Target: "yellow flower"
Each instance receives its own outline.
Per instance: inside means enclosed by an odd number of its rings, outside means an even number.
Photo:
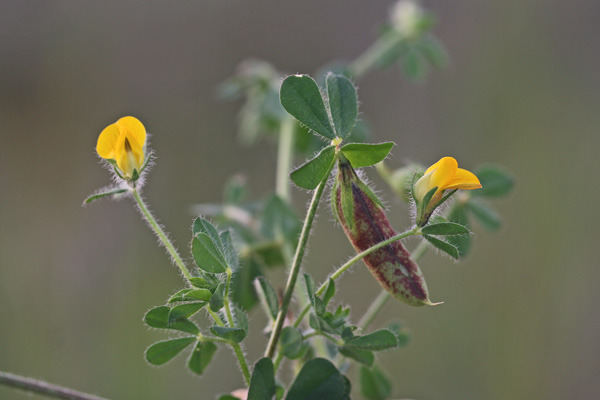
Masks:
[[[458,168],[458,163],[453,157],[444,157],[427,169],[424,175],[415,184],[414,190],[415,198],[418,202],[422,201],[426,194],[434,188],[438,188],[428,204],[434,207],[442,197],[444,190],[448,190],[458,189],[469,190],[481,188],[480,180],[472,173],[464,169]]]
[[[134,117],[128,116],[119,119],[117,122],[106,127],[101,133],[98,139],[96,149],[98,153],[102,158],[115,161],[118,168],[126,178],[132,178],[135,169],[139,173],[144,161],[144,153],[146,138],[146,130],[142,123]]]

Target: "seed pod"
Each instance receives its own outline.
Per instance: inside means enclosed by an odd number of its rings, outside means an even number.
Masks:
[[[359,178],[347,159],[341,158],[338,163],[338,169],[337,176],[332,189],[332,210],[357,252],[362,252],[379,243],[396,235],[385,214],[381,202],[368,186]],[[405,248],[400,241],[396,241],[375,251],[363,258],[364,262],[374,276],[385,289],[398,299],[412,306],[432,305],[428,295],[427,287],[421,271],[417,264],[410,258],[410,254]]]

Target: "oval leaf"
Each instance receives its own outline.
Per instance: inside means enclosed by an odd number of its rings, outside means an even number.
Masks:
[[[241,342],[246,336],[246,332],[244,329],[240,328],[223,327],[219,326],[214,326],[209,329],[213,334],[227,340],[230,340],[237,343]]]
[[[314,80],[307,75],[294,75],[286,78],[282,83],[280,91],[280,101],[285,110],[303,124],[317,133],[331,140],[336,137],[332,127],[318,86]]]
[[[148,348],[145,353],[146,360],[153,365],[161,365],[166,363],[173,358],[192,343],[196,341],[196,337],[187,337],[185,338],[173,339],[155,343]]]
[[[470,210],[480,223],[489,230],[492,231],[499,229],[501,226],[501,219],[499,215],[491,208],[486,204],[480,201],[473,199],[467,203]]]
[[[339,400],[346,399],[350,393],[350,382],[337,369],[330,361],[322,358],[316,358],[307,362],[296,377],[286,396],[285,400],[297,400],[318,399]]]
[[[199,333],[198,327],[192,322],[184,318],[178,320],[169,324],[169,319],[168,319],[171,308],[166,306],[161,306],[149,310],[144,317],[144,322],[149,326],[154,328],[176,330],[189,333],[195,335]]]
[[[342,75],[337,75],[329,73],[326,78],[326,83],[328,98],[328,104],[331,113],[333,124],[338,136],[344,138],[350,134],[355,124],[358,112],[358,107],[356,89],[350,79]]]
[[[293,182],[300,187],[310,190],[314,190],[322,180],[329,178],[325,176],[330,169],[331,165],[334,161],[335,153],[335,146],[328,146],[321,150],[317,156],[308,161],[292,172],[290,176]]]
[[[271,400],[276,392],[274,368],[272,361],[268,358],[262,358],[255,364],[250,383],[247,400]]]
[[[388,399],[391,394],[391,384],[388,378],[377,368],[372,369],[365,367],[361,367],[360,372],[360,381],[361,391],[364,397],[370,400],[383,400]]]
[[[198,233],[193,239],[191,248],[193,257],[197,266],[206,272],[215,273],[222,273],[226,271],[227,267],[226,262],[222,253],[221,250],[216,247],[212,239],[206,233]]]
[[[270,316],[274,319],[276,318],[279,308],[279,302],[275,291],[266,278],[261,276],[257,278],[257,282],[256,287],[262,302],[267,307],[265,307],[269,312]]]
[[[282,353],[288,358],[293,359],[298,358],[302,353],[303,340],[303,336],[300,331],[296,328],[292,326],[286,326],[281,332],[281,337],[280,341],[281,349]]]
[[[188,360],[188,368],[197,374],[202,374],[212,359],[214,355],[217,350],[217,346],[212,342],[198,342],[196,346],[193,351],[192,351]]]
[[[464,226],[460,224],[451,222],[443,222],[441,223],[436,223],[427,225],[422,228],[422,233],[429,235],[455,235],[466,234],[470,233],[468,229]]]
[[[512,189],[514,185],[514,180],[510,175],[499,167],[492,165],[487,165],[478,168],[474,173],[479,178],[482,188],[472,191],[472,196],[491,197],[499,197],[508,194]]]
[[[344,155],[351,163],[352,167],[357,168],[365,167],[373,165],[385,159],[394,145],[393,141],[377,144],[349,143],[345,145],[340,149]]]
[[[398,344],[396,335],[388,329],[382,329],[366,335],[354,337],[345,341],[345,344],[341,347],[350,348],[355,348],[367,350],[376,351],[397,347]]]
[[[207,304],[206,302],[198,302],[192,303],[183,304],[173,307],[169,312],[168,317],[168,321],[170,325],[180,319],[188,318],[197,312]]]
[[[360,363],[368,366],[372,366],[374,361],[374,355],[372,351],[355,348],[339,347],[337,348],[339,352],[346,357],[351,358]]]

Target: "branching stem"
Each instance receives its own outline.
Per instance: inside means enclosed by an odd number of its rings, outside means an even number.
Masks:
[[[105,400],[107,399],[81,392],[68,388],[38,380],[21,376],[6,372],[0,371],[0,384],[38,394],[58,399],[75,400]]]

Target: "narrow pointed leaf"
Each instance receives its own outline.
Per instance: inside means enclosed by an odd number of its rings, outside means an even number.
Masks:
[[[325,292],[323,296],[323,302],[325,306],[327,306],[335,294],[336,290],[335,283],[333,279],[329,278],[327,286]]]
[[[220,283],[215,291],[211,297],[209,302],[210,306],[210,309],[214,312],[216,312],[223,308],[224,304],[224,299],[226,286],[225,283]]]
[[[345,344],[341,347],[351,348],[355,348],[374,351],[378,351],[396,347],[398,344],[396,335],[388,329],[382,329],[366,335],[355,337],[345,341]]]
[[[154,365],[161,365],[166,363],[169,361],[191,344],[196,341],[196,337],[187,337],[185,338],[173,339],[155,343],[148,348],[145,353],[145,357],[148,362]]]
[[[346,76],[329,73],[326,78],[326,83],[328,98],[328,104],[331,114],[334,127],[338,136],[344,138],[350,134],[355,124],[358,113],[358,107],[356,89],[351,81]]]
[[[320,182],[327,178],[326,175],[334,161],[335,153],[335,146],[328,146],[321,150],[317,156],[308,161],[292,172],[290,176],[293,182],[300,187],[309,190],[313,190],[318,186]]]
[[[470,234],[469,230],[464,226],[460,224],[456,223],[448,222],[443,222],[441,223],[435,223],[427,225],[422,228],[422,233],[429,235],[453,235]]]
[[[455,259],[459,259],[459,252],[457,248],[453,245],[445,241],[439,239],[435,237],[427,235],[423,235],[424,238],[435,247],[440,250],[446,253]]]
[[[468,208],[480,223],[489,230],[492,231],[499,229],[501,226],[501,218],[493,209],[483,202],[476,199],[472,199],[468,204]]]
[[[198,342],[195,347],[193,351],[192,351],[188,360],[188,368],[192,371],[197,374],[202,374],[206,368],[209,364],[218,348],[215,343],[206,341],[207,342]]]
[[[258,277],[256,281],[257,283],[257,291],[259,294],[259,296],[266,306],[269,312],[270,316],[274,319],[276,318],[279,308],[279,301],[277,295],[275,291],[265,277]]]
[[[280,100],[281,104],[285,110],[303,124],[312,130],[330,140],[334,139],[336,135],[331,125],[319,87],[313,79],[306,75],[293,75],[286,78],[282,83],[280,91]]]
[[[394,142],[384,142],[386,143],[374,144],[352,143],[344,145],[341,150],[344,155],[350,162],[353,168],[367,167],[378,163],[386,158],[394,145]]]
[[[128,189],[115,189],[106,192],[100,193],[95,194],[90,196],[84,200],[84,204],[87,204],[104,197],[108,196],[112,196],[124,193],[128,191]]]
[[[175,294],[169,298],[168,303],[180,302],[195,301],[199,300],[202,301],[209,301],[212,294],[209,289],[183,289]]]
[[[267,358],[262,358],[255,364],[250,383],[247,400],[271,400],[276,392],[275,376],[273,363],[271,359]]]
[[[165,306],[161,306],[149,310],[144,317],[144,322],[149,326],[154,328],[175,330],[189,333],[195,335],[199,334],[199,329],[194,323],[189,320],[182,318],[176,321],[169,323],[169,313],[172,308]]]

